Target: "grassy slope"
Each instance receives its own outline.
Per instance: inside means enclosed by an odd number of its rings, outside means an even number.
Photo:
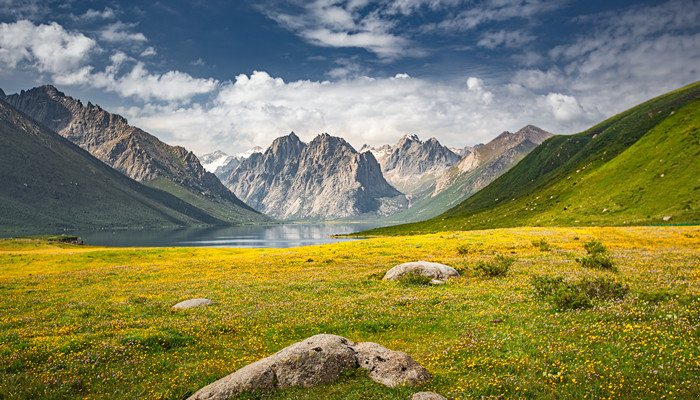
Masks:
[[[313,389],[295,389],[262,398],[283,399],[408,399],[413,391],[428,389],[453,398],[524,398],[691,399],[700,397],[700,269],[700,227],[632,227],[628,228],[534,228],[478,231],[379,239],[305,248],[258,250],[228,249],[109,249],[21,240],[0,241],[0,398],[35,399],[122,398],[183,399],[198,388],[311,335],[323,332],[342,335],[356,341],[373,341],[411,355],[434,375],[433,381],[421,388],[385,389],[361,376],[348,376],[334,384]],[[576,280],[586,277],[603,277],[630,285],[630,294],[621,301],[596,301],[594,309],[559,312],[532,294],[531,277],[542,274]],[[464,276],[437,287],[406,286],[376,279],[392,266],[415,258],[442,262],[467,271]],[[574,259],[584,254],[582,243],[598,237],[610,250],[619,268],[618,274],[582,268]],[[468,271],[480,260],[492,260],[498,253],[517,258],[508,276],[489,280]],[[216,303],[212,306],[178,313],[168,308],[181,300],[205,296]],[[545,237],[553,250],[541,251],[530,243]]]
[[[195,193],[182,186],[165,179],[155,179],[143,183],[146,185],[153,188],[167,192],[214,217],[222,221],[239,224],[244,223],[254,223],[273,222],[273,219],[254,210],[239,200],[240,205],[223,199],[217,200]]]
[[[113,170],[78,147],[52,132],[41,128],[3,103],[1,110],[3,117],[0,121],[0,186],[0,232],[6,233],[35,232],[53,232],[64,229],[136,226],[148,226],[152,227],[215,224],[221,221],[164,192],[144,186]]]
[[[700,100],[700,83],[695,83],[642,104],[577,135],[553,137],[535,149],[517,165],[490,185],[452,209],[428,221],[366,232],[361,234],[403,234],[461,229],[482,229],[492,227],[527,226],[554,226],[700,223]],[[672,217],[670,221],[662,221],[665,216]]]

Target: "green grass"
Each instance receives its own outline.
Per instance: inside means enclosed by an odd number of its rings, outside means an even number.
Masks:
[[[386,235],[517,226],[570,226],[692,224],[700,223],[700,82],[649,101],[614,117],[580,134],[550,138],[534,150],[513,168],[478,193],[438,217],[422,222],[358,233],[358,235]]]
[[[361,371],[344,375],[338,382],[312,389],[295,388],[275,394],[246,396],[264,399],[408,399],[414,391],[431,390],[456,399],[507,398],[690,399],[700,397],[700,268],[700,230],[696,227],[637,227],[629,228],[532,228],[489,230],[379,239],[291,249],[99,248],[27,239],[0,240],[0,398],[17,399],[184,399],[199,388],[302,339],[318,333],[338,334],[355,341],[370,341],[408,353],[435,377],[422,387],[385,388],[368,380]],[[506,275],[490,280],[476,274],[465,274],[438,286],[406,285],[379,279],[391,266],[416,259],[444,263],[464,271],[483,261],[491,262],[499,254],[517,258]],[[542,298],[532,280],[536,277],[559,278],[590,303],[581,309],[570,298],[558,303]],[[582,267],[575,259],[588,254],[583,244],[597,238],[616,262],[618,273]],[[169,307],[184,299],[203,297],[215,301],[212,306],[173,312]],[[531,243],[545,236],[553,249],[544,252]],[[469,252],[460,253],[459,246],[468,246]]]

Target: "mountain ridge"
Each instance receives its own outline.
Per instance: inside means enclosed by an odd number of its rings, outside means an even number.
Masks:
[[[277,218],[292,219],[335,219],[353,217],[361,214],[389,212],[389,208],[400,206],[402,194],[386,182],[373,155],[358,152],[343,139],[324,133],[317,136],[308,144],[303,142],[292,132],[275,140],[263,153],[255,153],[241,163],[223,182],[235,193],[254,207]]]
[[[52,130],[88,151],[107,164],[135,180],[168,192],[213,215],[218,219],[232,223],[263,221],[269,220],[247,205],[224,187],[215,175],[204,170],[194,153],[179,146],[170,146],[137,127],[131,126],[125,118],[117,114],[112,114],[89,102],[84,106],[81,101],[71,98],[49,84],[4,97],[6,101]]]
[[[83,149],[32,119],[0,98],[0,169],[3,173],[0,177],[0,210],[0,231],[4,233],[56,233],[64,230],[139,227],[177,227],[199,225],[215,225],[225,223],[170,194],[141,184],[108,166]]]

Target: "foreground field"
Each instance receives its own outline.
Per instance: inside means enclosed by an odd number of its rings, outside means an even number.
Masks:
[[[641,228],[539,228],[490,230],[368,240],[324,246],[275,250],[211,249],[109,249],[21,240],[0,241],[0,398],[183,399],[200,387],[317,332],[338,334],[355,341],[372,341],[410,354],[435,376],[425,387],[389,389],[373,383],[359,372],[326,387],[286,391],[262,398],[408,399],[414,390],[431,390],[452,398],[581,398],[592,399],[665,398],[700,399],[700,227],[649,227]],[[536,295],[531,279],[542,275],[577,282],[599,278],[629,286],[629,292],[620,300],[594,299],[591,308],[571,310]],[[463,276],[439,287],[422,286],[380,281],[382,274],[395,264],[420,259],[445,263],[463,271]],[[575,259],[586,255],[582,245],[595,237],[611,252],[618,272],[584,268]],[[478,261],[493,261],[498,254],[516,258],[506,277],[486,278],[472,270]],[[169,307],[182,300],[199,297],[213,299],[214,306],[175,312]]]

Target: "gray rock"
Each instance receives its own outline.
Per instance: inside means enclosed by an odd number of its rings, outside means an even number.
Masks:
[[[187,399],[190,400],[227,400],[248,391],[259,391],[271,392],[275,390],[275,375],[273,367],[273,361],[268,357],[248,365],[229,375],[202,388]]]
[[[398,280],[400,277],[411,274],[418,274],[442,281],[452,277],[460,277],[459,273],[453,268],[443,264],[424,261],[417,261],[400,264],[390,269],[385,275],[383,279],[386,280]]]
[[[395,387],[404,384],[415,385],[429,380],[431,377],[427,370],[405,353],[388,349],[378,344],[369,342],[358,343],[354,348],[357,353],[357,360],[360,367],[366,369],[369,373],[369,377],[374,381],[389,387]]]
[[[413,400],[447,400],[446,398],[440,395],[433,392],[420,392],[413,394],[412,399]]]
[[[663,221],[667,221],[671,220],[672,217],[670,216],[665,216],[664,218],[663,216]]]
[[[413,385],[430,379],[430,374],[409,356],[402,352],[389,350],[377,344],[368,342],[356,344],[344,337],[326,334],[320,334],[294,344],[268,357],[247,366],[197,391],[187,400],[223,400],[232,398],[245,392],[254,391],[268,392],[293,386],[310,387],[333,382],[344,372],[361,366],[369,371],[369,377],[376,382],[391,387],[403,384]]]
[[[271,356],[244,367],[233,373],[199,390],[187,400],[222,400],[231,398],[247,391],[273,391],[277,389],[283,389],[293,386],[310,387],[333,382],[339,377],[342,372],[356,368],[357,364],[353,347],[354,343],[346,338],[334,335],[319,334],[285,348]]]
[[[186,300],[176,304],[176,305],[172,306],[173,309],[186,309],[198,307],[203,306],[207,306],[213,304],[211,300],[204,298],[199,298],[193,299]]]
[[[344,337],[326,334],[319,334],[311,337],[301,342],[292,345],[273,355],[274,363],[273,367],[278,384],[278,389],[284,389],[292,386],[311,387],[332,382],[339,378],[340,373],[356,368],[357,364],[353,347],[354,343]]]

